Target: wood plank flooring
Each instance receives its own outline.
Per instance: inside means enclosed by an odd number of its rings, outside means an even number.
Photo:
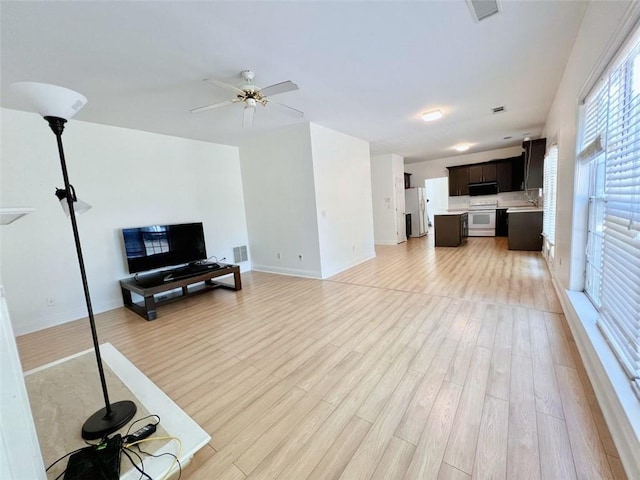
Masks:
[[[243,291],[233,292],[218,290],[159,308],[157,321],[147,322],[123,307],[97,316],[100,339],[113,344],[212,435],[212,440],[183,471],[183,479],[517,479],[626,478],[557,299],[545,263],[538,253],[508,251],[505,238],[472,238],[461,248],[434,248],[431,235],[396,246],[377,246],[377,257],[324,281],[252,272],[243,274]],[[91,347],[87,320],[81,320],[17,338],[25,370]]]

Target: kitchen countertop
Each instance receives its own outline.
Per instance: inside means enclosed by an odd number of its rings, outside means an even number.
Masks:
[[[507,210],[507,213],[520,213],[539,212],[543,212],[543,210],[544,209],[531,206],[529,207],[512,207]]]
[[[532,205],[524,205],[520,205],[500,206],[500,205],[496,207],[496,210],[502,209],[503,210],[507,210],[507,213],[530,212],[543,212],[543,208],[539,208]],[[453,209],[441,210],[434,212],[434,215],[459,215],[470,212],[469,208],[464,208],[460,209]]]
[[[438,211],[434,213],[434,216],[451,215],[461,215],[469,212],[466,210],[448,210],[446,211]]]

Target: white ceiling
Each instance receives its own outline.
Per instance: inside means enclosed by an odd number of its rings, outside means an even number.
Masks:
[[[587,3],[583,1],[502,1],[502,12],[479,23],[475,23],[464,0],[440,1],[356,2],[352,1],[208,2],[5,2],[1,3],[1,105],[10,108],[24,108],[8,94],[9,83],[26,80],[53,83],[77,90],[87,96],[89,102],[75,119],[239,146],[248,136],[299,121],[310,121],[368,141],[373,154],[396,153],[413,162],[458,155],[451,147],[461,142],[473,144],[470,153],[518,145],[525,134],[540,135]],[[253,69],[255,85],[265,86],[291,79],[301,88],[273,98],[305,112],[304,120],[296,120],[271,107],[259,108],[253,129],[242,130],[242,105],[234,105],[198,114],[189,114],[189,109],[230,98],[234,94],[201,81],[209,76],[237,85],[242,83],[238,75],[242,69]],[[434,123],[423,123],[419,113],[436,108],[443,110],[446,117]],[[490,108],[504,104],[506,112],[494,116]]]

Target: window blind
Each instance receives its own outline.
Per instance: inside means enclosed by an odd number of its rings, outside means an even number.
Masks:
[[[543,197],[544,201],[543,210],[543,233],[550,244],[555,245],[556,206],[557,188],[557,173],[558,151],[557,146],[552,146],[544,161],[543,180]]]
[[[591,160],[592,177],[589,210],[589,239],[587,249],[586,291],[593,300],[599,312],[598,325],[639,392],[640,382],[640,44],[636,44],[618,63],[607,72],[605,80],[587,100],[583,127],[581,159]],[[600,148],[594,148],[596,142]]]

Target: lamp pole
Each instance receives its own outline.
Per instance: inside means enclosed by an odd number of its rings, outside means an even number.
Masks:
[[[64,182],[65,190],[56,189],[56,195],[61,201],[65,196],[71,221],[84,292],[95,354],[105,403],[105,407],[97,411],[84,422],[81,434],[84,439],[89,440],[103,438],[122,427],[132,419],[137,410],[135,403],[129,400],[110,403],[108,393],[88,284],[76,219],[74,204],[77,200],[73,187],[69,181],[62,140],[62,135],[67,120],[75,115],[87,102],[87,98],[75,91],[60,86],[36,82],[18,82],[11,85],[11,91],[29,104],[32,109],[44,117],[56,137]]]
[[[86,303],[94,347],[106,409],[106,415],[110,417],[113,413],[110,403],[99,346],[95,322],[90,295],[79,235],[74,207],[74,196],[72,193],[72,188],[69,181],[62,141],[62,135],[66,119],[50,116],[45,117],[56,137],[64,182],[65,189],[67,192],[66,200],[67,200],[74,238]]]
[[[86,420],[82,428],[82,438],[87,439],[94,439],[101,438],[125,425],[136,414],[137,406],[131,401],[122,401],[112,404],[109,400],[108,392],[101,355],[86,273],[74,207],[75,193],[69,181],[62,140],[62,135],[67,119],[53,116],[44,116],[56,137],[66,193],[66,198],[73,231],[74,238],[90,325],[95,354],[105,403],[105,408],[99,410]]]

